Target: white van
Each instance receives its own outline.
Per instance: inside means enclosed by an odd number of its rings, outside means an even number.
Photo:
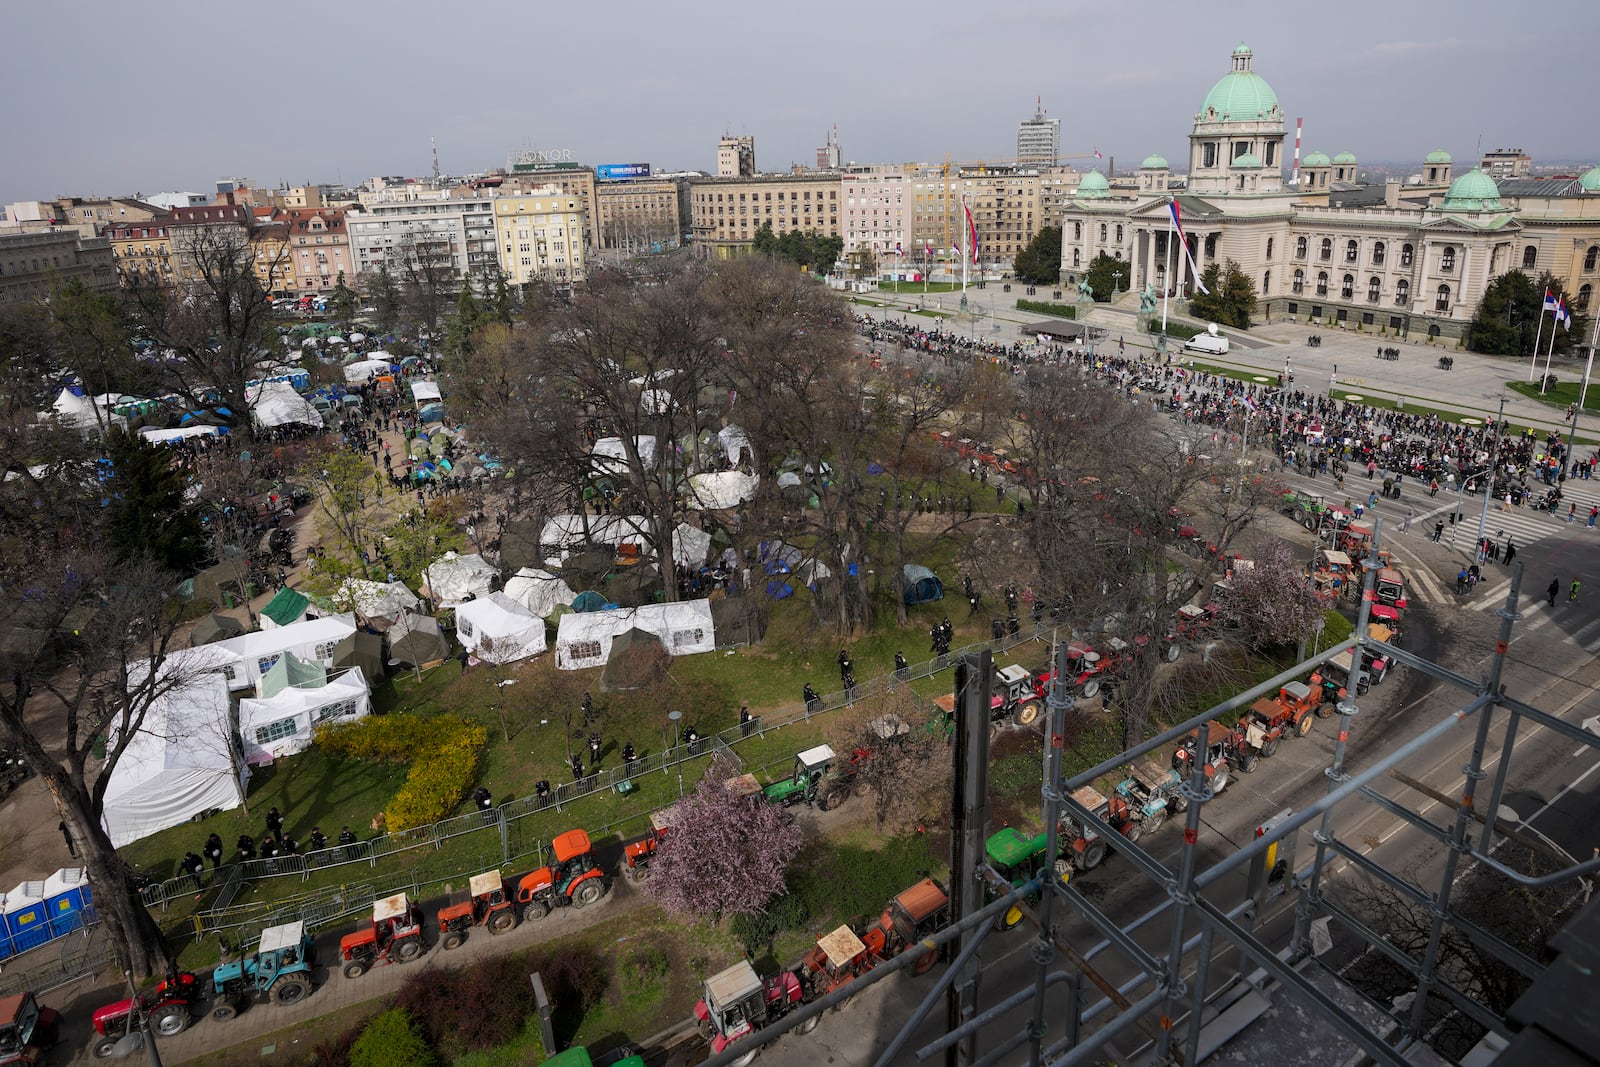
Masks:
[[[1201,352],[1213,354],[1226,354],[1229,350],[1229,342],[1227,338],[1219,333],[1216,324],[1211,324],[1206,333],[1197,335],[1189,340],[1184,345],[1184,350]]]

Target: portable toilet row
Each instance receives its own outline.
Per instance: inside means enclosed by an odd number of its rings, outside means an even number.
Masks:
[[[0,928],[4,929],[0,941],[0,959],[37,947],[85,925],[91,898],[84,868],[62,868],[44,880],[24,881],[0,898]]]

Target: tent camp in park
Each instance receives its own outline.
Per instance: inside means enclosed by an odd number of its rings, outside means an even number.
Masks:
[[[246,388],[252,421],[259,426],[269,428],[293,425],[320,427],[324,424],[321,414],[286,381],[264,381]]]
[[[383,636],[363,631],[356,631],[340,642],[335,648],[333,666],[336,671],[358,666],[369,683],[383,679],[387,673]]]
[[[534,521],[520,519],[508,522],[500,531],[499,544],[499,561],[503,569],[513,572],[540,566],[542,562],[540,551],[540,525]]]
[[[235,600],[244,599],[249,587],[249,561],[242,557],[222,561],[200,572],[194,579],[194,596],[221,608],[231,606],[230,597]]]
[[[311,601],[307,596],[287,586],[278,591],[274,596],[259,612],[259,625],[264,630],[282,627],[305,620]]]
[[[548,618],[559,605],[572,605],[577,596],[563,579],[549,572],[525,566],[506,582],[503,592],[506,596],[520,604],[538,618]]]
[[[902,569],[902,585],[904,604],[911,606],[942,599],[943,595],[942,581],[928,568],[917,564],[905,564]]]
[[[726,452],[729,465],[738,465],[742,460],[754,464],[754,452],[747,433],[742,427],[731,424],[718,431],[717,437]]]
[[[241,699],[239,706],[239,733],[243,743],[246,762],[253,766],[298,753],[310,746],[317,726],[355,721],[368,715],[371,709],[369,687],[360,668],[350,668],[332,676],[319,664],[303,664],[296,674],[300,681],[255,698]]]
[[[425,567],[423,576],[424,590],[439,607],[453,607],[465,601],[468,596],[485,596],[492,590],[499,576],[498,569],[484,560],[480,554],[460,555],[451,550]]]
[[[342,368],[345,382],[352,384],[362,384],[379,375],[392,373],[393,367],[389,360],[370,357],[347,364]]]
[[[409,387],[417,408],[428,402],[437,402],[443,398],[438,384],[432,381],[416,380],[411,382]]]
[[[561,616],[558,630],[556,656],[558,669],[574,670],[603,665],[608,661],[614,639],[634,626],[658,637],[670,655],[679,656],[712,651],[715,647],[714,623],[709,601],[700,600],[567,614]]]
[[[726,471],[694,475],[688,480],[695,507],[705,510],[723,510],[732,508],[752,498],[756,493],[759,483],[755,476],[739,471]]]
[[[239,636],[245,632],[243,624],[235,618],[218,613],[212,613],[199,620],[190,632],[190,647],[196,647]]]
[[[456,609],[456,633],[463,646],[480,659],[495,664],[515,661],[546,651],[545,622],[518,602],[499,591],[459,605]]]
[[[389,649],[388,657],[410,667],[428,666],[443,660],[449,656],[449,644],[435,618],[426,615],[411,613],[399,618],[386,634]]]
[[[645,688],[664,680],[673,660],[657,635],[631,626],[613,639],[610,653],[601,675],[601,687],[603,691],[624,691]]]
[[[401,582],[386,583],[351,577],[345,579],[334,593],[323,599],[327,606],[338,612],[352,611],[361,618],[385,627],[404,612],[417,610],[421,603],[420,598]]]
[[[593,464],[599,471],[614,473],[626,473],[631,467],[624,441],[619,437],[608,437],[597,440],[592,449]],[[639,435],[634,438],[640,464],[645,471],[654,469],[657,459],[657,438],[651,435]]]
[[[284,653],[292,653],[301,659],[330,664],[337,644],[357,629],[353,617],[342,615],[299,621],[286,626],[252,632],[206,645],[193,651],[203,657],[207,665],[225,675],[230,689],[253,688],[264,674],[268,673]]]
[[[569,556],[589,544],[617,547],[626,544],[646,545],[647,522],[642,516],[567,514],[559,514],[549,517],[538,536],[543,557],[559,565]]]
[[[585,590],[574,597],[570,605],[573,612],[587,613],[606,610],[614,606],[610,604],[602,594],[595,590]]]
[[[54,400],[49,413],[69,427],[84,433],[94,432],[113,425],[126,427],[127,419],[110,411],[107,405],[68,389],[63,389]]]
[[[232,809],[242,804],[249,778],[249,768],[234,759],[230,740],[228,687],[222,676],[198,673],[153,701],[141,725],[112,769],[104,794],[103,823],[112,844],[118,848],[214,809]]]

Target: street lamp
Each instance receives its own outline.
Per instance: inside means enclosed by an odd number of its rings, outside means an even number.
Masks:
[[[664,729],[664,748],[666,753],[670,753],[675,744],[677,733],[677,724],[682,717],[682,712],[675,710],[670,710],[667,716],[669,723]],[[667,772],[668,760],[664,754],[663,763],[663,774]]]
[[[1484,538],[1490,501],[1493,492],[1498,444],[1503,430],[1503,414],[1507,396],[1502,391],[1499,398],[1500,402],[1495,427],[1495,431],[1488,462],[1488,468],[1485,474],[1485,493],[1477,536],[1477,543],[1481,544]]]

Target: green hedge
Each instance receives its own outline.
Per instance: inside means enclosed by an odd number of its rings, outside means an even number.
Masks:
[[[1169,337],[1185,341],[1206,332],[1204,328],[1192,327],[1178,322],[1169,322],[1165,331]],[[1159,320],[1152,317],[1146,331],[1153,335],[1160,335],[1162,331]]]
[[[1076,320],[1076,307],[1071,305],[1022,299],[1018,299],[1015,304],[1018,310],[1042,314],[1055,315],[1065,319]]]
[[[438,821],[453,813],[476,777],[479,760],[488,740],[486,727],[468,720],[450,716],[422,718],[399,715],[367,718],[357,723],[323,728],[316,731],[316,744],[331,757],[411,765],[406,780],[384,812],[386,827],[391,833]]]
[[[438,1062],[432,1050],[422,1036],[414,1019],[403,1009],[389,1009],[374,1017],[368,1024],[352,1046],[349,1059],[350,1067],[395,1067],[402,1064],[408,1067],[430,1067]]]

